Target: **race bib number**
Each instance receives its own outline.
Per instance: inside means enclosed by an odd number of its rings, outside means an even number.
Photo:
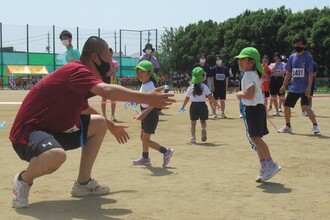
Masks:
[[[305,74],[304,72],[304,68],[293,68],[292,71],[292,77],[298,77],[303,78]]]
[[[225,74],[216,74],[215,76],[216,80],[221,80],[221,81],[225,80]]]

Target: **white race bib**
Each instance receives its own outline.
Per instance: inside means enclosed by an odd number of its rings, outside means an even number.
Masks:
[[[305,74],[304,72],[304,68],[293,68],[292,71],[292,77],[298,77],[303,78]]]
[[[225,80],[225,74],[216,74],[215,77],[216,75],[216,80],[223,80],[221,81]]]

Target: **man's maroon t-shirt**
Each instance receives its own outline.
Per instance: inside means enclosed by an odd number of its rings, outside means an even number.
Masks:
[[[41,129],[56,132],[70,132],[72,129],[80,127],[80,119],[81,111],[88,108],[88,101],[87,99],[96,95],[90,92],[91,88],[102,82],[92,71],[92,70],[84,65],[79,61],[75,61],[67,64],[45,77],[36,84],[25,98],[18,112],[10,133],[9,139],[14,143],[26,143],[26,138],[32,131]]]

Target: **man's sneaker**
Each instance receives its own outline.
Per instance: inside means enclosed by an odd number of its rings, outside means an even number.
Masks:
[[[217,114],[215,113],[213,113],[212,118],[217,118]]]
[[[144,159],[146,158],[141,157],[137,159],[132,161],[133,165],[150,165],[151,163],[150,162],[150,158]]]
[[[28,207],[28,201],[29,191],[31,187],[29,184],[23,181],[18,180],[20,173],[19,173],[15,175],[13,183],[12,202],[12,207],[15,208],[23,208]]]
[[[285,126],[281,128],[278,130],[278,133],[291,133],[292,131],[292,127]]]
[[[240,113],[239,118],[242,118],[244,116],[241,114]]]
[[[280,116],[280,112],[278,111],[279,112],[275,112],[274,111],[273,116]]]
[[[163,159],[163,165],[161,166],[166,167],[170,161],[171,158],[174,152],[174,149],[170,148],[167,148],[167,152],[164,154]]]
[[[279,108],[279,112],[282,112],[282,110],[283,109]]]
[[[97,181],[93,179],[92,179],[87,183],[89,184],[83,185],[80,184],[76,181],[74,182],[72,188],[71,193],[73,197],[81,197],[91,195],[95,195],[108,194],[110,190],[110,187],[106,186],[103,186],[99,185]]]
[[[308,116],[307,112],[305,111],[303,111],[302,114],[303,118],[304,117]]]
[[[202,129],[201,134],[201,141],[204,142],[207,140],[207,133],[205,129]]]
[[[228,117],[223,113],[222,112],[221,118],[226,119]]]
[[[317,125],[313,125],[313,126],[312,130],[314,134],[316,134],[320,133],[320,129]]]
[[[261,179],[262,181],[262,176],[265,174],[266,168],[261,168],[257,177],[255,181],[258,182],[262,182]]]
[[[268,180],[271,178],[281,170],[281,167],[279,166],[275,163],[271,164],[273,165],[268,165],[265,172],[262,177],[261,180],[261,182]]]
[[[116,122],[117,120],[115,116],[113,114],[111,117],[111,121]]]

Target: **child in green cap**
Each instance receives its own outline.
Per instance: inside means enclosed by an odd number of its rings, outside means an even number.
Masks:
[[[266,110],[264,104],[264,96],[263,96],[260,78],[264,72],[260,60],[260,54],[254,47],[247,47],[242,50],[239,55],[234,58],[238,58],[238,63],[240,68],[244,73],[243,77],[241,81],[242,90],[236,93],[237,98],[240,99],[245,107],[244,111],[245,111],[247,126],[249,135],[252,141],[257,147],[257,151],[261,166],[258,177],[256,178],[256,182],[262,182],[267,180],[274,176],[282,168],[273,161],[267,144],[263,141],[262,137],[269,133],[267,126]]]
[[[163,162],[162,166],[166,167],[170,161],[174,151],[172,148],[166,148],[155,142],[150,139],[151,135],[155,133],[159,119],[159,110],[154,108],[150,107],[146,104],[141,104],[141,111],[143,116],[139,116],[142,118],[136,118],[141,120],[141,133],[140,137],[142,142],[143,151],[142,153],[142,157],[132,161],[133,165],[149,165],[151,164],[149,156],[149,148],[153,148],[153,149],[157,150],[163,154]],[[144,60],[137,64],[135,68],[137,72],[138,79],[143,83],[140,88],[140,92],[151,92],[155,90],[155,86],[157,83],[157,75],[153,71],[154,68],[152,63],[150,61]]]
[[[188,88],[185,94],[186,97],[183,103],[182,108],[178,111],[182,113],[184,109],[189,100],[191,101],[190,110],[189,110],[191,122],[191,138],[190,143],[196,143],[196,124],[198,119],[200,119],[202,129],[201,134],[201,141],[204,142],[207,140],[207,136],[206,127],[207,126],[206,121],[208,118],[208,108],[205,102],[207,97],[210,102],[212,106],[215,105],[214,107],[219,107],[210,90],[206,84],[201,82],[205,81],[206,74],[202,67],[195,67],[192,72],[192,84]]]

